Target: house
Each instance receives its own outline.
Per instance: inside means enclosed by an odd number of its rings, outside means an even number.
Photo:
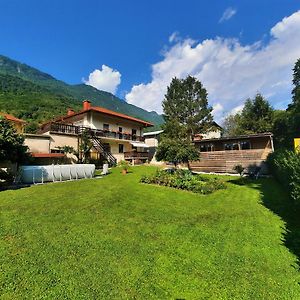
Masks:
[[[12,115],[5,113],[0,112],[0,116],[4,117],[4,118],[10,122],[19,134],[22,134],[24,132],[24,128],[26,124],[26,121],[19,119]]]
[[[85,100],[81,111],[76,112],[70,108],[66,115],[47,122],[40,126],[39,135],[35,137],[32,135],[25,141],[31,150],[34,156],[40,156],[49,157],[53,154],[65,156],[62,149],[65,146],[71,147],[76,151],[80,153],[80,147],[84,134],[87,135],[92,144],[91,155],[91,159],[102,160],[106,160],[112,165],[122,160],[126,160],[136,164],[148,161],[148,145],[144,143],[143,133],[143,129],[154,125],[146,121],[100,107],[92,106],[90,101]],[[73,155],[72,159],[76,159]],[[41,137],[40,141],[38,136]]]
[[[190,163],[193,171],[225,173],[233,173],[233,166],[240,164],[249,172],[253,171],[256,167],[260,167],[262,173],[267,173],[265,161],[269,153],[274,152],[273,141],[273,134],[268,132],[266,133],[253,134],[230,137],[213,138],[197,140],[195,141],[195,146],[200,152],[200,161]]]
[[[203,134],[204,133],[195,134],[194,137],[194,141],[196,141],[204,139],[221,138],[223,130],[223,128],[215,122],[212,122],[212,124],[211,128],[207,132]]]

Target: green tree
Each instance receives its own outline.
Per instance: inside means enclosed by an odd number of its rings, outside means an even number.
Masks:
[[[298,59],[293,69],[293,80],[292,80],[294,87],[292,91],[292,104],[290,104],[288,109],[290,110],[294,110],[299,113],[300,111],[300,59]]]
[[[241,115],[238,113],[234,115],[230,115],[226,117],[223,123],[223,134],[228,137],[233,136],[240,135],[244,133],[244,131],[245,130],[241,129],[240,124]]]
[[[211,114],[212,109],[208,104],[207,95],[207,91],[197,79],[189,75],[186,79],[181,79],[173,78],[162,103],[163,107],[165,122],[163,126],[164,133],[162,135],[160,143],[158,147],[156,157],[160,162],[161,160],[173,162],[175,166],[179,163],[185,163],[189,164],[190,161],[199,159],[199,152],[195,147],[193,143],[193,138],[196,133],[205,133],[212,125],[213,118]]]
[[[24,161],[27,157],[27,146],[24,146],[24,137],[18,134],[12,125],[4,118],[0,118],[0,162],[9,161],[15,163],[20,163]]]
[[[159,161],[166,161],[174,163],[175,167],[180,163],[187,163],[189,168],[189,162],[195,160],[199,160],[199,151],[195,148],[194,144],[187,139],[174,139],[164,136],[161,140],[156,153],[156,159]]]
[[[258,93],[254,99],[247,99],[244,106],[243,110],[242,110],[239,122],[240,131],[246,134],[251,133],[260,133],[269,131],[272,129],[273,121],[273,109],[269,103],[262,95]]]
[[[175,132],[171,129],[175,123],[180,129],[180,133],[192,141],[195,133],[204,133],[211,128],[213,119],[212,114],[211,116],[212,109],[208,104],[206,89],[202,85],[202,83],[192,76],[189,76],[185,79],[181,79],[173,78],[171,83],[167,90],[167,93],[162,104],[163,108],[165,121],[166,124],[165,129],[169,135],[170,131]]]

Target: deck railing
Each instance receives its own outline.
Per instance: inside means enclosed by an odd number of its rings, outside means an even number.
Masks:
[[[129,152],[124,152],[124,158],[127,159],[148,159],[149,157],[149,153],[147,152],[143,152],[131,151]]]
[[[87,127],[83,126],[79,126],[67,124],[57,123],[51,123],[44,126],[44,127],[42,131],[45,132],[49,131],[53,132],[69,134],[76,134],[76,135],[80,134],[84,131],[87,131],[91,136],[110,138],[122,140],[139,141],[144,141],[144,137],[127,133],[111,131],[109,130],[94,129]]]

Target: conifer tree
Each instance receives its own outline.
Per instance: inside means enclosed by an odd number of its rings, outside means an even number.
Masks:
[[[205,133],[212,125],[213,118],[211,114],[212,109],[208,104],[207,95],[207,91],[197,79],[189,75],[187,78],[183,79],[173,78],[171,83],[167,90],[164,100],[162,104],[164,113],[165,123],[163,127],[164,132],[157,150],[156,158],[160,161],[161,160],[173,162],[176,166],[179,163],[185,163],[189,164],[190,161],[199,159],[199,152],[195,147],[193,143],[194,135],[198,133]]]

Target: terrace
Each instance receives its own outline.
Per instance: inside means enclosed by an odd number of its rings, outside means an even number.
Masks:
[[[148,160],[149,156],[149,153],[147,152],[140,152],[134,151],[130,151],[128,152],[124,152],[124,158],[126,159],[143,160]]]
[[[142,142],[144,141],[144,137],[137,135],[133,135],[129,133],[119,132],[108,130],[94,129],[89,127],[83,126],[79,126],[67,124],[57,123],[49,123],[43,127],[43,129],[40,133],[50,132],[57,133],[69,134],[74,135],[78,135],[82,133],[84,131],[86,131],[93,136],[120,140],[137,141]]]

